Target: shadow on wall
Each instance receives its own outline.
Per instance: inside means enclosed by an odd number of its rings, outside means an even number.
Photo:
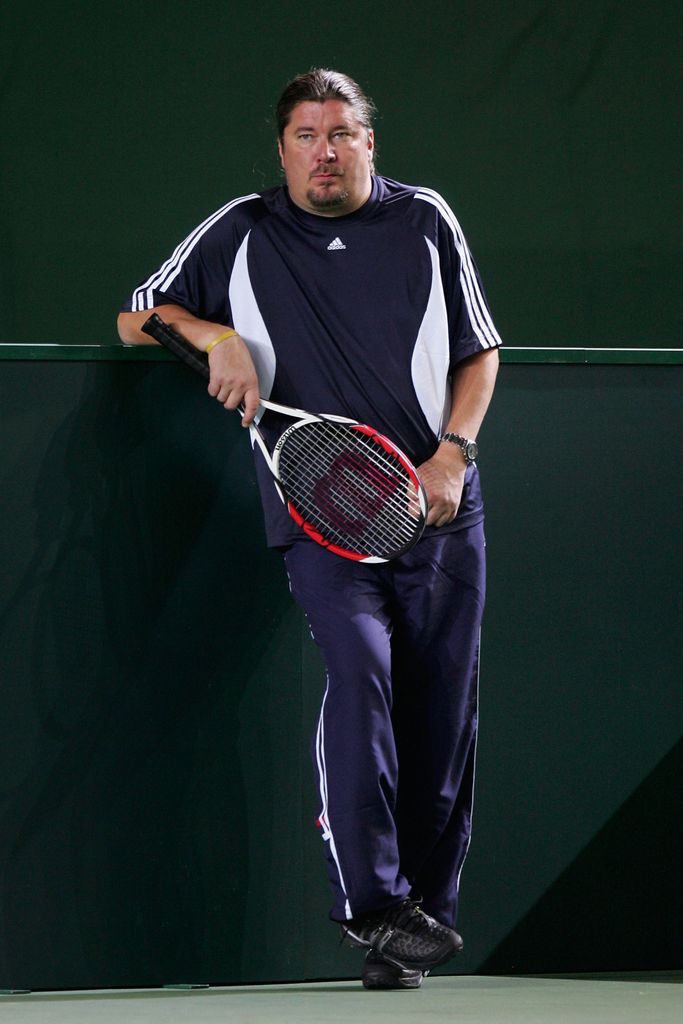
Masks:
[[[610,972],[680,970],[683,957],[681,922],[683,915],[683,889],[680,883],[680,866],[683,861],[683,828],[680,821],[683,804],[683,740],[679,741],[570,866],[478,969],[481,974]]]
[[[197,400],[183,367],[74,366],[83,379],[81,398],[29,456],[17,447],[12,472],[16,480],[29,458],[39,460],[32,495],[26,486],[26,552],[20,552],[21,573],[0,616],[0,632],[12,644],[8,660],[17,697],[5,719],[0,830],[0,985],[51,988],[155,984],[195,977],[225,978],[240,963],[245,895],[249,888],[246,835],[248,831],[242,760],[238,746],[240,706],[260,637],[250,632],[251,606],[225,597],[242,591],[247,574],[254,594],[264,593],[262,613],[271,616],[265,578],[274,571],[254,521],[257,504],[248,443],[219,407]],[[225,487],[224,463],[241,486]]]

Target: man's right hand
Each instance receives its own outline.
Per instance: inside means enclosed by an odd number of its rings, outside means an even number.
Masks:
[[[209,394],[223,404],[226,409],[235,410],[240,404],[245,408],[241,424],[246,427],[252,422],[259,405],[259,394],[258,379],[251,355],[243,339],[238,335],[233,335],[213,348],[209,355],[210,382],[208,388]]]
[[[220,401],[228,410],[236,410],[241,403],[244,407],[243,426],[249,426],[255,416],[259,403],[259,393],[258,380],[254,364],[246,344],[239,335],[233,335],[214,347],[209,355],[210,382],[208,389],[210,395]],[[182,307],[169,304],[142,311],[120,313],[117,322],[118,331],[122,341],[127,344],[155,344],[150,337],[141,331],[142,325],[154,311],[200,351],[205,351],[212,340],[220,336],[227,328],[223,325],[198,319]]]

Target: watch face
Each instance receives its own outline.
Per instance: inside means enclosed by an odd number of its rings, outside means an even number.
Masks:
[[[464,449],[467,462],[474,462],[478,456],[478,445],[473,441],[469,441]]]

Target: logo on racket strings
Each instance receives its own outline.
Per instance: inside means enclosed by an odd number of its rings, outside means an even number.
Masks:
[[[400,475],[385,471],[378,473],[377,467],[368,459],[355,452],[343,452],[332,461],[328,469],[315,484],[313,496],[318,508],[334,529],[355,536],[359,536],[386,506],[405,482]]]

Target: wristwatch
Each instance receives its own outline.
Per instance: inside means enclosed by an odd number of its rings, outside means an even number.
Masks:
[[[463,437],[456,433],[448,432],[440,436],[440,441],[446,441],[454,444],[461,448],[467,465],[474,463],[478,456],[478,446],[475,441]]]

